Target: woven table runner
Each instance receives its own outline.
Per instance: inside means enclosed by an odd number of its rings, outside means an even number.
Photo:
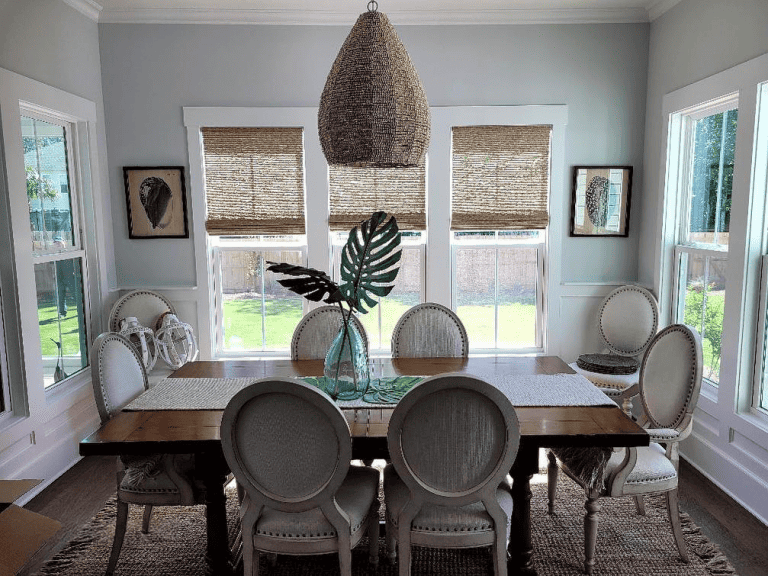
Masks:
[[[614,405],[612,400],[579,374],[558,374],[554,375],[511,375],[506,377],[477,375],[498,387],[510,400],[513,406],[588,406]],[[128,404],[123,410],[130,411],[153,410],[223,410],[231,398],[243,388],[254,382],[256,378],[166,378]],[[421,377],[402,376],[373,380],[365,394],[356,400],[336,401],[341,408],[361,408],[392,407],[413,386],[421,381]],[[309,377],[301,379],[324,390],[325,381],[323,377]]]

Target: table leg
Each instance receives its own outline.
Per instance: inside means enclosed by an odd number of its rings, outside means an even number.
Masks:
[[[222,468],[217,458],[213,457],[206,463],[210,464],[204,472],[204,478],[206,493],[207,549],[205,558],[206,562],[205,576],[227,576],[233,573],[230,557],[230,551],[228,543],[228,533],[226,517],[226,497],[224,489],[227,475],[226,465]]]
[[[533,549],[531,531],[531,512],[530,505],[532,494],[530,486],[531,477],[538,471],[538,447],[531,447],[521,446],[511,471],[513,480],[512,495],[514,504],[511,531],[511,536],[508,548],[508,574],[513,575],[536,576],[536,571],[532,561]]]

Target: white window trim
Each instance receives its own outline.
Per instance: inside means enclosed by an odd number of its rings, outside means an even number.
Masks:
[[[541,229],[539,238],[526,240],[499,239],[489,240],[484,239],[452,241],[451,256],[452,273],[455,273],[456,266],[457,250],[465,248],[492,248],[497,249],[523,247],[529,248],[535,247],[537,258],[537,279],[536,302],[537,310],[544,310],[545,299],[544,294],[545,285],[544,270],[544,254],[546,250],[546,232]],[[534,346],[522,348],[486,348],[470,347],[471,354],[541,354],[544,350],[544,319],[543,314],[537,314],[535,327],[536,341]],[[494,342],[498,345],[498,333],[499,329],[498,314],[498,257],[497,257],[495,290],[494,321]],[[452,290],[452,310],[457,311],[457,293]],[[452,277],[451,284],[455,284],[456,279]]]
[[[655,252],[658,264],[654,272],[654,286],[659,297],[660,325],[668,324],[672,316],[675,275],[674,256],[679,220],[681,175],[672,170],[676,167],[684,169],[679,145],[684,128],[680,113],[694,113],[720,103],[737,94],[739,114],[734,171],[731,222],[739,224],[730,228],[726,297],[719,385],[717,398],[702,398],[707,411],[723,423],[765,445],[768,440],[768,418],[756,418],[752,409],[755,368],[755,343],[758,332],[760,264],[766,245],[766,238],[763,232],[766,203],[765,175],[757,165],[755,149],[757,86],[768,79],[768,55],[764,55],[668,94],[663,99],[662,153],[659,186],[664,193],[658,209],[658,231]]]
[[[72,124],[72,188],[76,187],[80,194],[79,213],[81,228],[88,230],[80,247],[86,250],[88,275],[83,277],[85,296],[90,299],[91,317],[85,319],[87,333],[91,339],[102,323],[99,311],[107,285],[104,248],[108,236],[105,227],[110,225],[109,220],[104,221],[103,199],[100,192],[104,177],[99,168],[99,139],[97,135],[96,103],[0,68],[0,114],[2,130],[5,176],[6,199],[2,210],[12,229],[4,232],[3,241],[7,240],[12,257],[3,277],[3,302],[12,412],[0,416],[0,429],[5,430],[13,426],[13,438],[33,429],[34,423],[22,423],[29,415],[50,409],[82,387],[90,385],[90,371],[84,369],[76,376],[46,390],[43,385],[43,370],[39,360],[42,356],[38,322],[36,298],[28,295],[34,293],[35,281],[29,222],[29,205],[25,194],[11,194],[15,190],[24,190],[26,183],[20,121],[22,109],[42,113]],[[25,297],[19,297],[18,291],[24,292]]]
[[[543,352],[559,349],[558,334],[561,282],[561,253],[563,217],[570,209],[565,166],[565,129],[568,118],[567,105],[543,105],[539,106],[524,106],[432,107],[431,138],[427,167],[427,228],[425,277],[425,300],[450,306],[452,300],[450,284],[451,270],[450,194],[451,128],[458,125],[506,124],[510,125],[545,124],[553,126],[552,135],[550,191],[550,219],[548,243],[545,251],[543,325]],[[215,353],[210,312],[216,304],[213,298],[210,247],[205,230],[205,206],[203,152],[200,128],[204,126],[304,126],[304,133],[308,266],[324,270],[331,258],[330,236],[327,229],[329,198],[327,168],[317,133],[317,108],[250,108],[184,107],[183,112],[188,144],[193,232],[198,292],[198,338],[202,359],[212,358]]]

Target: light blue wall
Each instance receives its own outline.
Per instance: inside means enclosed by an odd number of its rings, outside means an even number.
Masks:
[[[195,281],[193,240],[128,240],[121,167],[133,165],[187,165],[186,135],[182,122],[182,106],[316,106],[331,65],[352,24],[348,27],[219,25],[159,25],[101,24],[99,28],[113,213],[118,286],[192,286]],[[642,158],[649,24],[617,25],[430,26],[398,26],[398,31],[422,79],[431,106],[466,105],[565,104],[569,106],[566,159],[567,183],[573,164],[630,164],[637,170],[632,202],[642,196]],[[563,280],[575,282],[632,282],[637,276],[638,213],[633,211],[628,239],[573,239],[566,237],[563,248]],[[570,211],[570,200],[567,192],[554,210]]]

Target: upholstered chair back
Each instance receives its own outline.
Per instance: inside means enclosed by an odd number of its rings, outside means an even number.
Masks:
[[[176,311],[173,305],[165,296],[153,291],[141,289],[131,291],[120,298],[111,309],[109,317],[109,330],[118,333],[120,320],[127,317],[135,317],[140,325],[154,330],[156,321],[162,314],[169,312],[176,315]]]
[[[468,357],[469,343],[467,333],[463,324],[456,314],[448,308],[436,303],[423,303],[413,307],[404,313],[395,326],[393,333],[391,347],[392,357],[418,358],[429,357]]]
[[[275,378],[260,380],[242,390],[231,399],[222,417],[221,436],[225,456],[233,473],[252,500],[285,512],[301,512],[318,506],[332,497],[347,475],[351,458],[351,439],[348,424],[341,411],[325,393],[312,386],[292,380]]]
[[[517,416],[507,397],[491,384],[470,376],[458,374],[448,374],[429,378],[409,391],[397,404],[390,420],[388,431],[388,443],[391,459],[397,473],[413,494],[426,501],[445,506],[459,506],[478,501],[482,492],[493,493],[508,473],[517,453],[520,435]]]
[[[110,419],[113,414],[148,388],[148,381],[141,357],[128,339],[118,333],[106,332],[97,337],[92,346],[91,353],[92,382],[94,389],[94,396],[102,423]]]
[[[311,311],[302,318],[294,331],[291,344],[291,356],[292,360],[324,359],[330,347],[340,328],[342,321],[342,314],[337,305],[320,306]],[[354,314],[351,319],[362,337],[367,350],[368,346],[368,336],[360,320]]]
[[[680,324],[674,324],[660,331],[648,347],[642,364],[639,383],[640,394],[645,412],[652,428],[667,428],[680,430],[688,425],[699,396],[702,380],[702,350],[700,335],[690,327]]]
[[[610,293],[602,303],[599,312],[599,331],[603,341],[611,353],[624,356],[638,356],[643,353],[658,329],[658,305],[652,294],[647,290],[638,286],[628,285],[619,287]]]

